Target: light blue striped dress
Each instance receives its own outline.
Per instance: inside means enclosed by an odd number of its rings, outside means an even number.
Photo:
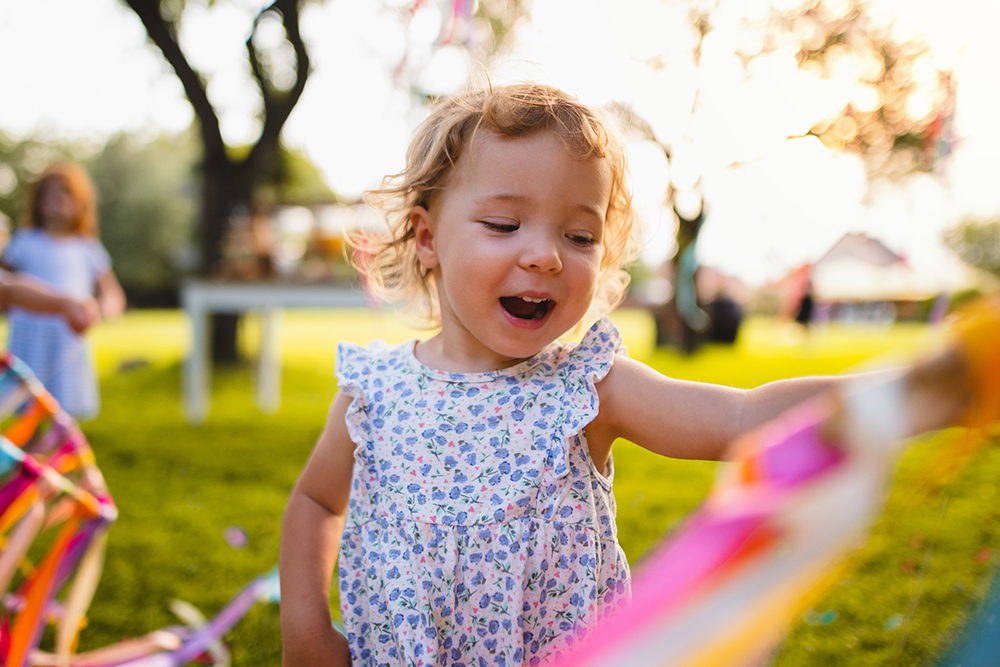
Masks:
[[[91,352],[84,338],[74,333],[59,316],[38,314],[12,307],[8,315],[8,349],[28,365],[67,412],[78,418],[93,418],[100,410],[98,387]],[[15,232],[2,257],[4,262],[14,270],[40,279],[60,293],[78,297],[93,295],[99,278],[111,269],[110,256],[100,241],[94,238],[77,235],[58,237],[37,229],[20,229]]]

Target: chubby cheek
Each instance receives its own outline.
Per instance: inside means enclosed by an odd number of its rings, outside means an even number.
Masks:
[[[456,303],[473,304],[481,304],[486,301],[490,302],[502,295],[496,294],[505,274],[501,271],[497,271],[486,257],[477,257],[471,247],[466,254],[457,261],[453,259],[445,265],[439,265],[433,272],[439,285],[445,286],[450,300]]]
[[[583,272],[578,271],[567,277],[568,283],[568,290],[564,292],[563,315],[578,319],[585,317],[594,301],[600,293],[600,283],[596,272],[587,271]]]
[[[601,263],[601,253],[596,253],[594,257],[590,258],[584,267],[581,268],[580,277],[581,282],[586,282],[589,294],[588,295],[591,300],[597,297],[600,291],[603,282],[602,278]]]
[[[589,302],[591,303],[598,298],[600,294],[603,281],[599,280],[599,275],[595,274],[592,279],[590,287]]]

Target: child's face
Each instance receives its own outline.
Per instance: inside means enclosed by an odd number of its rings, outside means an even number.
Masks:
[[[67,186],[59,178],[51,178],[42,185],[38,195],[38,209],[40,217],[39,222],[43,229],[56,233],[69,231],[78,213],[78,204]]]
[[[597,293],[603,250],[602,242],[611,189],[611,174],[606,159],[575,160],[555,133],[541,132],[521,138],[502,138],[488,131],[479,131],[458,162],[443,190],[427,209],[416,207],[411,216],[417,236],[418,257],[435,275],[440,302],[444,349],[455,367],[468,366],[468,371],[503,368],[533,355],[574,327],[585,315]]]

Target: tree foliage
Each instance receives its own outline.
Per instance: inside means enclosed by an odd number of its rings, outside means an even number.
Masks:
[[[966,263],[1000,278],[1000,220],[981,221],[977,220],[967,220],[950,230],[945,237],[946,245],[960,257]]]
[[[488,69],[489,61],[502,53],[509,44],[520,22],[529,19],[528,3],[523,0],[483,0],[479,2],[443,2],[433,3],[417,0],[401,6],[397,3],[385,3],[386,10],[394,13],[406,36],[406,43],[400,58],[386,63],[392,79],[398,87],[408,91],[418,105],[427,104],[442,96],[457,92],[429,85],[425,76],[434,66],[434,59],[449,51],[465,58],[466,73],[472,75]],[[430,45],[414,37],[412,27],[419,12],[439,12],[440,16],[440,30]],[[452,81],[453,86],[461,85],[462,81]]]
[[[858,84],[853,98],[833,114],[817,122],[807,133],[819,138],[829,149],[854,151],[864,159],[870,178],[898,178],[912,172],[928,170],[933,164],[929,154],[940,127],[939,116],[947,111],[951,93],[950,74],[935,70],[929,46],[920,37],[902,32],[890,19],[876,17],[870,0],[805,0],[795,7],[784,11],[772,8],[763,25],[761,51],[793,45],[800,68],[828,78],[842,72],[852,74]],[[753,48],[741,51],[741,57],[748,60],[756,55]]]
[[[113,259],[115,272],[134,305],[172,305],[176,303],[179,284],[188,266],[193,237],[193,224],[197,208],[196,162],[198,153],[198,144],[190,132],[174,137],[159,137],[145,144],[128,135],[114,136],[87,165],[99,194],[98,212],[102,239]]]
[[[919,38],[897,31],[891,22],[877,16],[868,0],[796,0],[771,4],[762,17],[743,16],[735,54],[748,72],[754,60],[778,51],[793,52],[799,69],[816,75],[822,82],[835,78],[852,82],[854,96],[811,126],[805,134],[819,138],[828,149],[852,151],[863,159],[870,183],[932,169],[935,148],[953,95],[949,74],[934,71],[928,46]],[[697,241],[707,208],[698,182],[693,189],[679,190],[670,183],[665,198],[673,207],[677,223],[677,249],[672,269],[675,297],[680,289],[694,289],[681,278],[678,259]],[[696,69],[700,68],[702,51],[707,36],[716,29],[723,5],[732,6],[723,0],[672,0],[681,4],[695,35],[691,57]],[[686,350],[694,349],[704,333],[692,329],[692,323],[677,313],[675,300],[657,311],[658,342],[675,344]],[[649,123],[639,118],[625,105],[616,109],[640,135],[661,145],[669,161],[673,161],[674,146],[656,137]],[[700,109],[700,90],[696,90],[690,116],[696,117]]]

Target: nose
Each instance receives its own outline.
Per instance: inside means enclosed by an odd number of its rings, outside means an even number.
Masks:
[[[561,256],[557,241],[544,236],[536,235],[533,239],[527,240],[522,250],[520,261],[521,267],[527,270],[549,273],[558,273],[562,267]]]

